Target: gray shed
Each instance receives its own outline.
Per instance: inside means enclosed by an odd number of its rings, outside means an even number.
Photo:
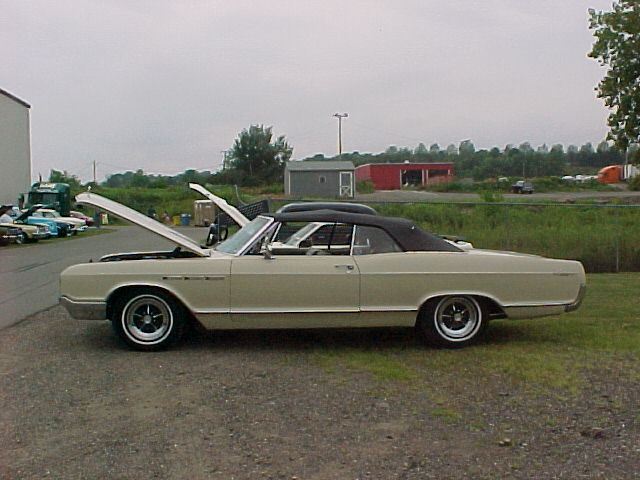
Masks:
[[[284,174],[285,194],[295,196],[328,197],[338,197],[353,198],[355,193],[355,187],[354,164],[349,161],[291,161],[286,164]]]

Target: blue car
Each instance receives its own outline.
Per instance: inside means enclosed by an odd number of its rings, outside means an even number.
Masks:
[[[51,236],[65,237],[70,235],[71,227],[66,223],[57,221],[53,219],[41,217],[35,217],[31,215],[35,210],[42,207],[41,204],[30,208],[22,212],[16,211],[16,208],[9,212],[11,216],[15,218],[15,223],[22,223],[30,225],[42,225],[46,226]]]

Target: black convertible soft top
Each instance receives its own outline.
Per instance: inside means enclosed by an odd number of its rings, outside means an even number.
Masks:
[[[372,215],[328,210],[315,210],[311,211],[278,213],[269,213],[263,215],[272,217],[277,222],[324,222],[350,224],[377,227],[387,232],[399,245],[405,251],[438,251],[461,252],[461,249],[441,238],[418,227],[411,221],[403,218],[376,216]]]
[[[316,210],[328,210],[345,212],[365,214],[377,215],[376,210],[371,207],[366,205],[347,202],[307,202],[303,203],[293,203],[285,205],[276,211],[276,213],[294,212],[298,212]]]

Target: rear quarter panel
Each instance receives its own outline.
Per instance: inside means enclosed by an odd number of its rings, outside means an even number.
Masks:
[[[466,294],[481,295],[492,299],[502,306],[528,306],[535,305],[568,304],[576,300],[581,282],[585,283],[584,270],[579,262],[549,259],[541,257],[475,250],[467,252],[410,252],[370,255],[355,257],[361,276],[361,309],[396,309],[418,308],[429,298],[449,294]]]

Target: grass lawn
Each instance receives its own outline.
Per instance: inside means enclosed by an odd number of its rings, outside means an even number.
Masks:
[[[423,345],[412,335],[389,337],[390,341],[382,349],[371,344],[335,350],[328,346],[314,351],[314,360],[337,375],[370,374],[381,383],[390,385],[404,383],[415,388],[424,388],[446,377],[448,386],[452,378],[463,389],[473,388],[478,380],[500,383],[533,394],[561,396],[577,396],[589,389],[593,375],[608,375],[621,381],[640,382],[640,298],[637,294],[640,290],[640,273],[621,274],[593,274],[588,276],[588,292],[583,304],[576,312],[560,316],[529,320],[500,320],[491,322],[484,338],[476,345],[461,349],[438,349]],[[451,419],[458,418],[457,411],[438,408],[434,409],[434,414]],[[448,402],[451,392],[433,392],[435,405]]]

